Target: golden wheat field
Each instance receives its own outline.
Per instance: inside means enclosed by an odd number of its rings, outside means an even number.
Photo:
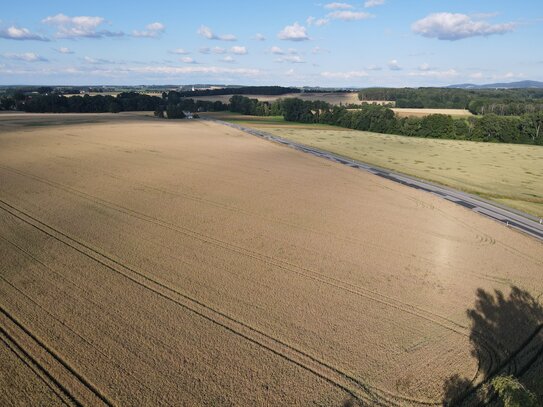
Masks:
[[[436,139],[412,137],[366,132],[325,125],[286,122],[280,117],[267,117],[247,116],[222,112],[207,115],[266,131],[278,136],[372,164],[472,193],[502,204],[539,217],[543,217],[543,147],[539,146]]]
[[[443,109],[421,108],[392,108],[392,109],[398,117],[422,117],[433,114],[442,114],[449,115],[455,118],[469,117],[474,115],[468,110],[464,109]]]
[[[4,115],[0,115],[0,384],[0,405],[80,405],[341,406],[350,401],[353,405],[411,406],[438,405],[453,391],[455,374],[476,386],[494,369],[507,368],[540,380],[543,363],[538,356],[543,334],[533,328],[543,321],[540,302],[543,289],[543,245],[536,240],[430,194],[284,147],[209,121],[162,120],[142,115]],[[506,308],[510,324],[499,324],[495,308]]]

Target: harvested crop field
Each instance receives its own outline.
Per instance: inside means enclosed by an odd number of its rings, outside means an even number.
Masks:
[[[357,92],[312,92],[310,93],[292,93],[280,95],[242,95],[244,96],[262,101],[266,101],[270,102],[278,99],[291,98],[299,98],[305,100],[310,100],[314,101],[318,100],[328,102],[328,103],[337,105],[342,104],[356,104],[369,103],[384,104],[393,103],[395,102],[381,101],[359,101]],[[188,97],[196,100],[213,101],[220,101],[224,103],[228,103],[232,95],[215,95],[213,96],[202,96]]]
[[[392,108],[392,109],[398,117],[422,117],[427,116],[433,114],[440,114],[449,115],[455,118],[469,117],[474,115],[468,110],[464,109],[443,109],[421,108]]]
[[[523,373],[528,383],[537,387],[543,363],[537,356],[543,343],[541,303],[543,244],[489,219],[426,193],[289,149],[212,122],[160,120],[142,115],[74,115],[63,125],[55,115],[0,115],[0,387],[0,405],[22,404],[145,405],[302,405],[341,406],[347,399],[362,405],[440,405],[445,396],[465,391],[453,375],[475,385],[500,367]]]

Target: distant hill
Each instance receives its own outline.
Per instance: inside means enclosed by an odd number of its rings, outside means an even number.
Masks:
[[[536,88],[543,89],[543,82],[537,81],[525,80],[521,81],[506,83],[496,83],[479,85],[466,83],[467,84],[463,84],[451,85],[447,87],[449,88],[472,89],[494,89],[498,88],[503,89],[531,88]]]

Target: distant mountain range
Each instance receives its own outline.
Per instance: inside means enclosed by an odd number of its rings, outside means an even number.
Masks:
[[[479,85],[466,83],[453,85],[448,86],[448,88],[473,89],[506,89],[529,88],[536,88],[540,89],[543,88],[543,82],[537,81],[525,80],[521,81],[506,83],[496,83]]]

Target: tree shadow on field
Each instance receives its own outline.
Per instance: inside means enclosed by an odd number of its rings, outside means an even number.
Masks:
[[[470,341],[472,346],[472,355],[479,360],[479,373],[475,382],[468,378],[457,375],[452,376],[444,383],[443,406],[461,406],[500,405],[489,384],[490,380],[500,374],[511,375],[515,377],[528,389],[535,393],[543,407],[543,306],[527,292],[517,287],[512,287],[508,297],[498,290],[493,293],[478,288],[474,308],[466,311],[471,321]]]

